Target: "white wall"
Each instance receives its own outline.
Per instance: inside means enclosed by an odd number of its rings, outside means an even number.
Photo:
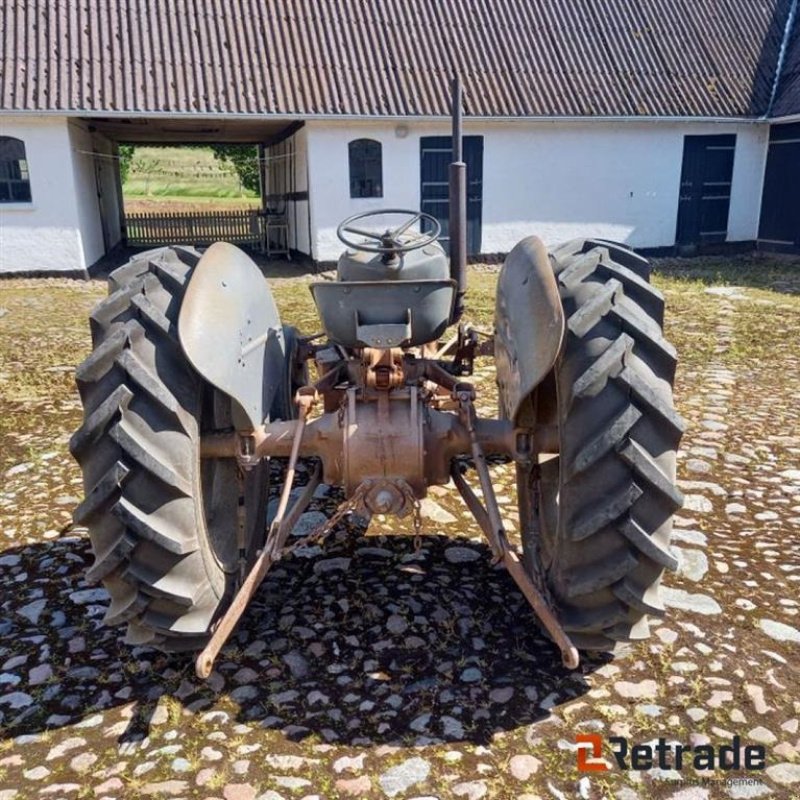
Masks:
[[[765,124],[741,126],[736,132],[737,136],[732,182],[732,191],[728,224],[728,241],[743,241],[756,240],[758,236],[764,178],[769,141],[769,125]]]
[[[75,197],[75,177],[67,118],[42,117],[38,119],[0,116],[0,134],[21,139],[25,144],[31,184],[32,203],[0,204],[0,273],[8,272],[84,270],[86,264]]]
[[[465,133],[484,135],[482,253],[508,252],[518,240],[535,232],[549,244],[580,236],[611,238],[642,248],[674,245],[683,144],[685,134],[736,133],[737,139],[728,232],[730,242],[756,239],[768,134],[767,125],[746,123],[608,122],[466,122]],[[310,122],[295,135],[295,191],[303,191],[310,174],[310,202],[298,201],[292,209],[292,246],[322,261],[334,261],[343,249],[335,234],[337,224],[350,214],[382,207],[420,208],[420,136],[449,134],[448,124],[405,122],[406,136],[397,136],[398,122]],[[62,117],[17,117],[0,115],[0,134],[21,138],[25,143],[31,178],[32,204],[0,204],[0,272],[82,270],[104,253],[104,239],[99,210],[96,167],[91,151],[112,152],[110,144],[92,135],[84,123]],[[361,136],[380,140],[383,146],[383,198],[349,198],[348,142]],[[101,187],[106,200],[106,238],[112,246],[122,233],[115,223],[112,172],[101,167]]]
[[[93,131],[92,138],[93,151],[97,154],[94,161],[96,184],[99,195],[98,200],[106,252],[121,241],[123,236],[123,226],[122,188],[119,167],[119,150],[117,144],[101,134]]]
[[[76,209],[84,256],[84,263],[87,267],[103,255],[105,251],[97,185],[95,161],[97,157],[93,150],[93,138],[86,124],[77,120],[69,120],[69,135],[75,194],[73,201]]]
[[[737,133],[727,241],[755,240],[757,230],[767,127],[750,124],[659,123],[624,123],[536,126],[525,130],[513,125],[485,137],[483,252],[505,252],[511,243],[534,231],[548,244],[585,236],[613,239],[641,248],[672,246],[675,242],[684,135]]]
[[[736,133],[737,139],[728,230],[729,242],[756,239],[768,126],[748,123],[594,122],[531,122],[465,123],[465,134],[484,135],[482,253],[507,252],[526,235],[537,234],[549,245],[572,238],[593,236],[618,240],[640,248],[672,246],[675,238],[684,135]],[[311,182],[313,256],[322,261],[336,260],[342,248],[334,233],[339,222],[348,215],[378,207],[420,208],[420,136],[450,134],[448,125],[407,123],[408,134],[402,139],[396,135],[397,123],[335,123],[311,122],[306,125]],[[383,198],[350,199],[347,142],[360,137],[373,138],[383,143]]]
[[[395,135],[396,124],[382,123],[311,123],[306,124],[309,169],[312,230],[312,256],[319,261],[335,261],[344,248],[336,236],[336,228],[344,218],[359,212],[388,207],[418,209],[420,204],[420,136],[445,131],[429,125],[412,125],[413,133],[401,139]],[[382,142],[383,166],[383,198],[350,198],[348,143],[356,138],[370,138]]]
[[[107,164],[97,164],[94,149],[110,156],[114,151],[113,144],[103,137],[91,133],[86,123],[61,117],[26,117],[0,116],[0,134],[21,139],[25,145],[31,184],[31,203],[0,204],[0,273],[42,271],[83,271],[105,253],[105,238],[111,246],[120,240],[119,205],[115,185],[116,162],[109,158]],[[107,204],[107,230],[104,238],[98,194],[98,178]]]

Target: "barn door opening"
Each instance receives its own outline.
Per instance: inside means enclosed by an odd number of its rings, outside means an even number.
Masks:
[[[421,210],[436,218],[442,226],[440,241],[445,250],[449,253],[449,204],[448,171],[452,156],[452,142],[450,136],[430,136],[421,138]],[[481,253],[482,185],[483,159],[483,136],[464,136],[463,141],[463,151],[467,175],[467,254]]]
[[[726,135],[693,135],[684,137],[684,144],[676,238],[676,243],[682,252],[692,252],[705,245],[726,241],[736,138],[735,134]]]

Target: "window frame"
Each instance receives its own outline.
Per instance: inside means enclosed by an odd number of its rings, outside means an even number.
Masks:
[[[18,137],[6,136],[0,136],[0,207],[17,206],[27,206],[33,204],[29,165],[24,141]],[[23,187],[22,197],[18,190],[15,191],[15,187]],[[3,152],[7,147],[10,152],[8,157]],[[3,189],[8,190],[5,198]]]
[[[382,141],[366,137],[351,140],[348,144],[349,187],[351,199],[383,198],[383,172]]]

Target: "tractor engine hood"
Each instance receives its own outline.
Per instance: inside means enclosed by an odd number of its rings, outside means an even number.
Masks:
[[[337,268],[337,277],[340,282],[357,281],[370,281],[421,280],[432,279],[445,280],[450,278],[448,262],[444,251],[438,242],[433,242],[424,247],[399,254],[389,260],[385,260],[382,254],[347,249],[340,257]],[[410,241],[413,236],[406,236]]]

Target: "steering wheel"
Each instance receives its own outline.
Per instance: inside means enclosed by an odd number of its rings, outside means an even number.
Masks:
[[[388,255],[403,253],[424,247],[437,239],[441,232],[441,225],[436,218],[426,213],[402,209],[379,209],[354,215],[344,220],[337,228],[337,237],[347,246],[359,251]],[[394,229],[388,229],[382,234],[356,227],[354,223],[368,218],[396,213],[410,217]],[[424,220],[431,224],[433,229],[431,233],[403,242],[399,238],[419,220]],[[346,237],[346,233],[354,234],[379,242],[373,245]]]

